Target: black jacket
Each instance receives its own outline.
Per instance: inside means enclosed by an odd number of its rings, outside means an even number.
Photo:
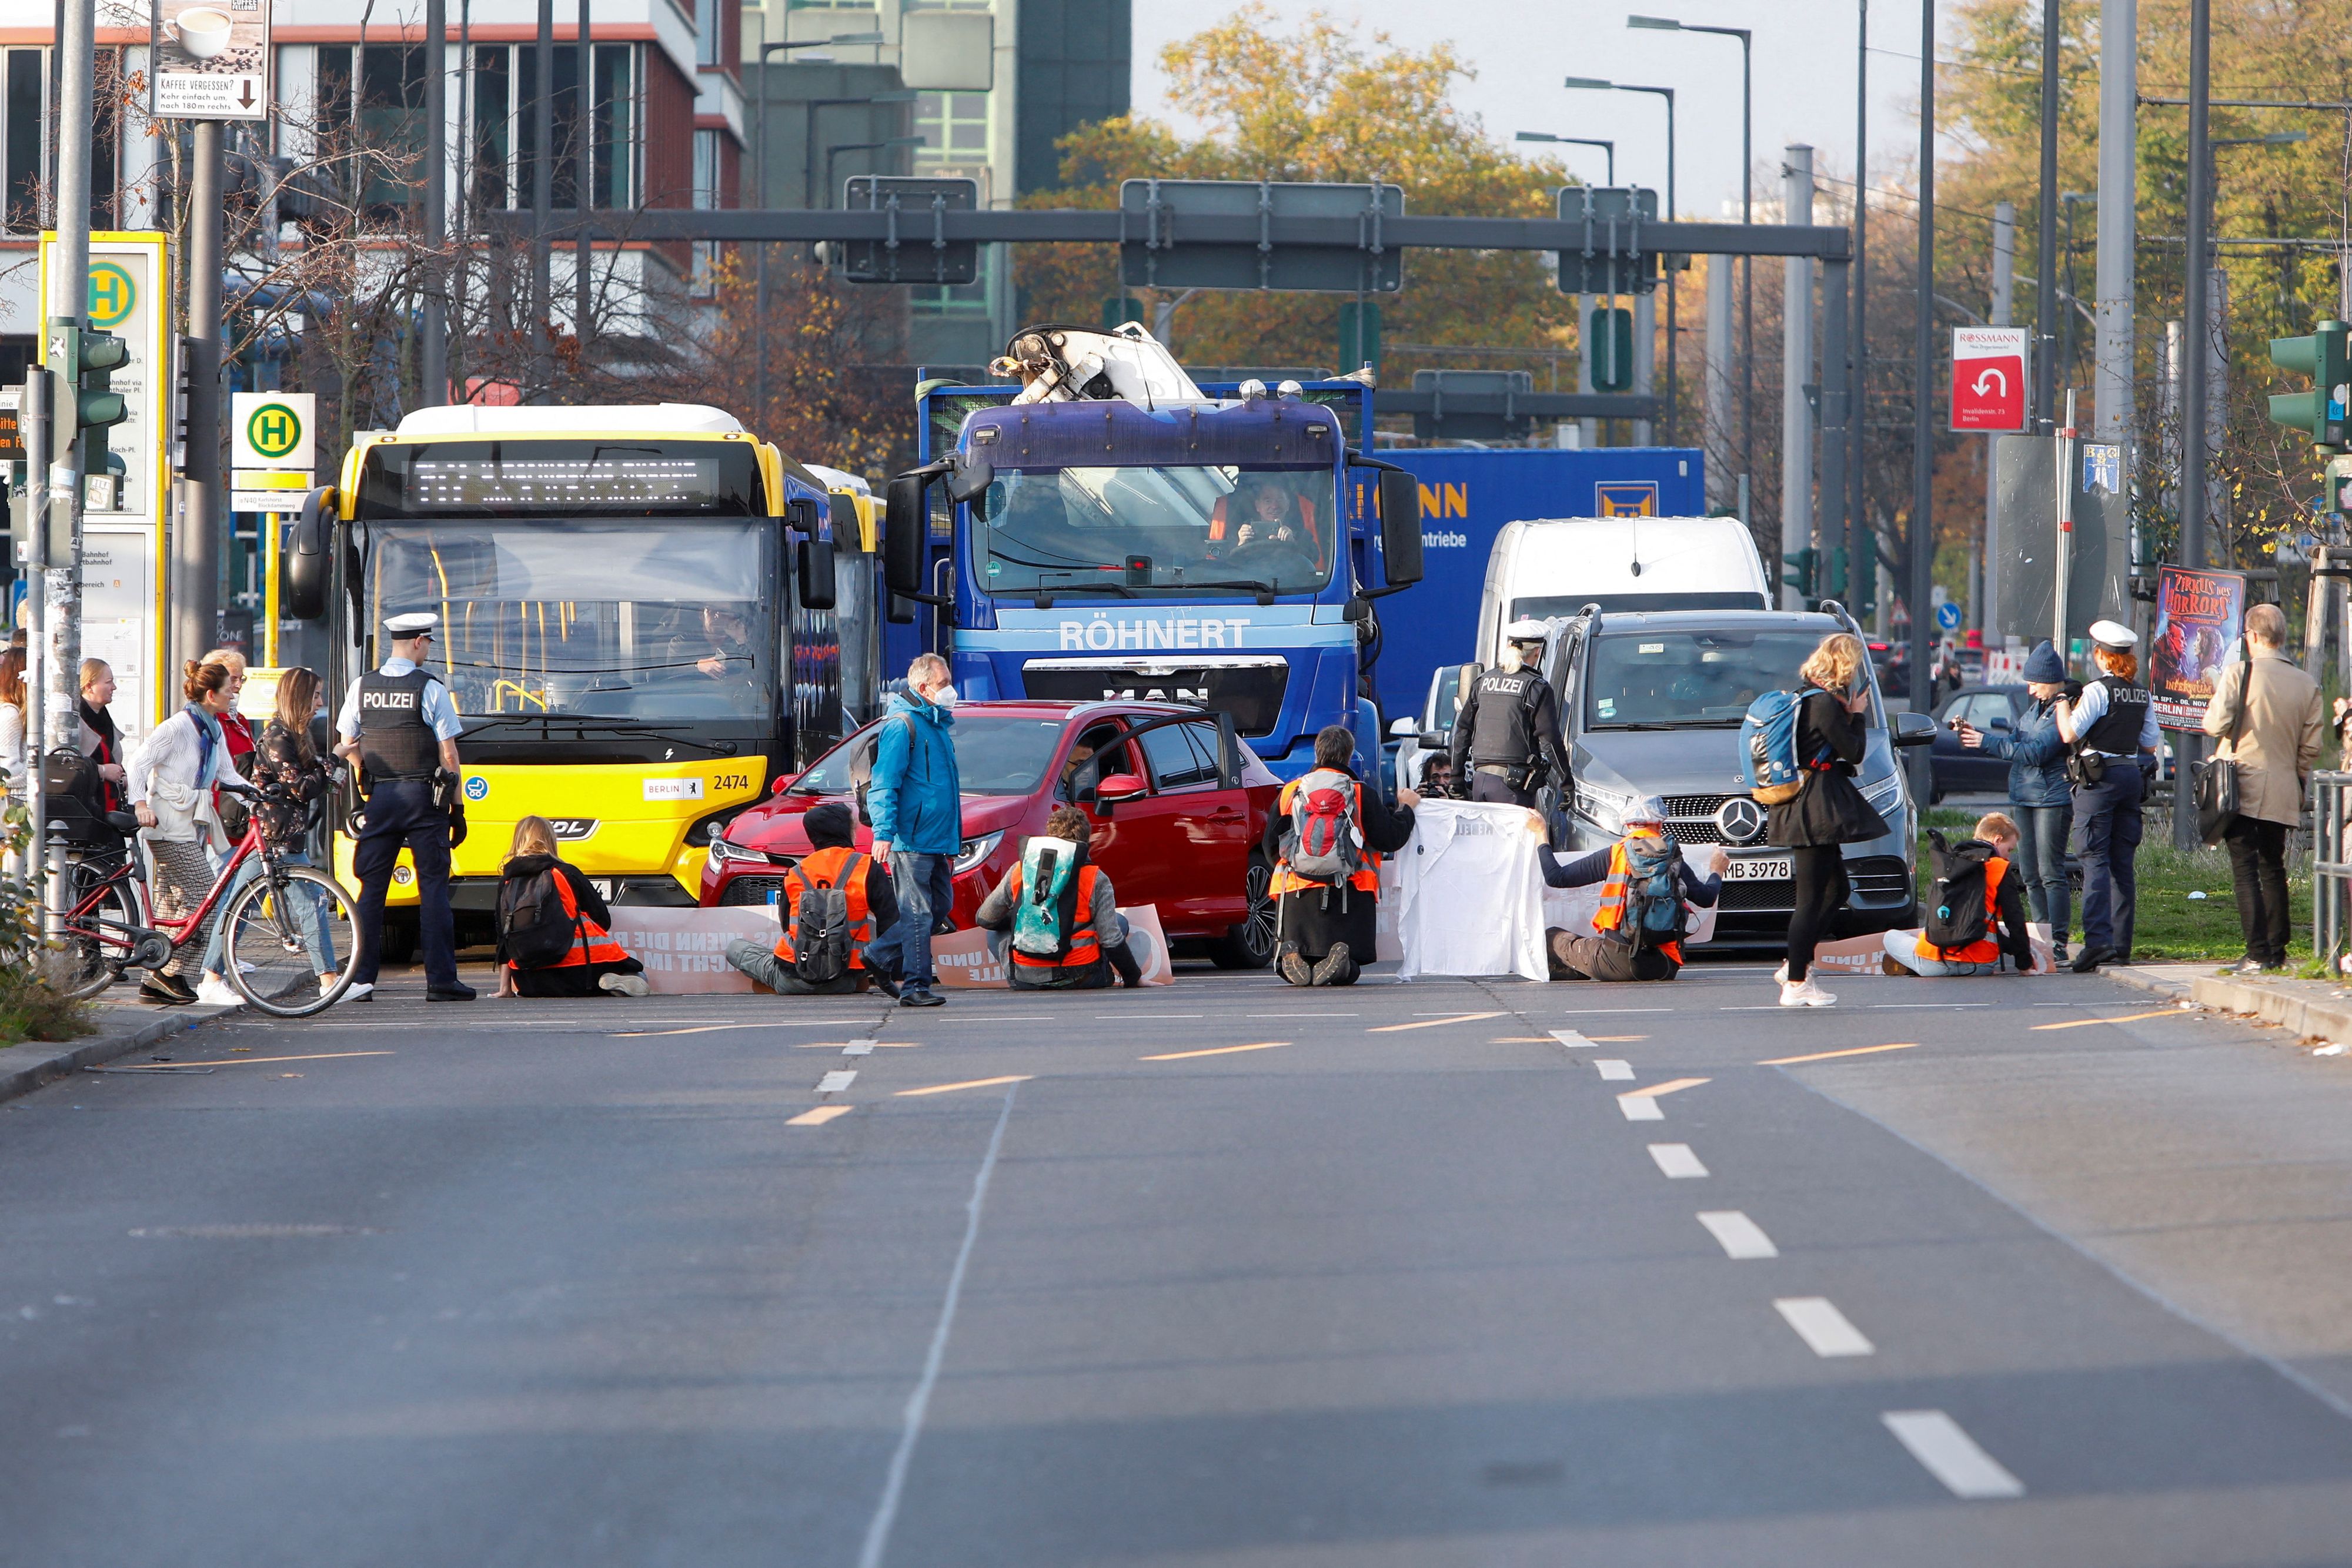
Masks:
[[[1767,844],[1778,847],[1828,846],[1878,838],[1889,831],[1886,823],[1863,796],[1852,779],[1866,750],[1866,730],[1832,695],[1816,688],[1804,695],[1797,724],[1797,748],[1800,760],[1808,762],[1826,752],[1832,760],[1829,771],[1806,770],[1802,789],[1792,799],[1768,808]]]
[[[498,902],[499,936],[498,959],[502,965],[510,959],[504,946],[504,932],[508,913],[540,873],[551,869],[570,885],[576,910],[589,921],[609,933],[611,923],[611,913],[604,898],[577,868],[555,856],[528,855],[509,859],[502,869]]]
[[[1359,779],[1358,798],[1360,803],[1360,826],[1365,848],[1386,856],[1401,851],[1411,839],[1413,828],[1413,812],[1410,807],[1391,806],[1380,789],[1362,785]],[[1288,814],[1277,810],[1270,812],[1260,849],[1270,864],[1281,862],[1284,837],[1290,826]]]
[[[1569,861],[1561,861],[1547,843],[1538,845],[1539,867],[1547,885],[1570,889],[1606,881],[1613,845]],[[1685,901],[1702,907],[1713,907],[1719,895],[1721,882],[1719,875],[1711,874],[1701,878],[1685,859],[1678,862],[1679,878]]]

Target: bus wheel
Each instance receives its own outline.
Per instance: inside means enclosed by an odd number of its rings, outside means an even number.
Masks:
[[[1276,903],[1269,890],[1273,869],[1261,854],[1252,852],[1246,878],[1247,916],[1243,922],[1228,928],[1227,936],[1210,943],[1209,955],[1216,967],[1230,969],[1265,968],[1273,959],[1276,944]]]
[[[387,912],[383,919],[380,959],[383,965],[395,967],[407,966],[415,961],[419,946],[419,929],[415,915]]]

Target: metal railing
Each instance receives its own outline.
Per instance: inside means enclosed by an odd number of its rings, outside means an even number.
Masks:
[[[2315,772],[2311,777],[2312,841],[2311,871],[2314,898],[2313,951],[2332,974],[2339,972],[2347,942],[2352,942],[2352,772]]]

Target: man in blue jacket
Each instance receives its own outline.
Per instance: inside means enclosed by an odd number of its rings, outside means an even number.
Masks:
[[[2033,700],[2011,733],[1979,731],[1963,721],[1958,726],[1963,747],[1981,748],[2011,762],[2008,796],[2020,831],[2017,865],[2028,893],[2032,917],[2049,924],[2056,962],[2067,962],[2066,942],[2071,915],[2071,888],[2064,858],[2072,823],[2072,787],[2063,771],[2068,747],[2057,727],[2056,701],[2068,693],[2065,665],[2051,643],[2044,641],[2029,654],[2022,675]]]
[[[866,949],[868,967],[902,977],[901,1006],[935,1008],[945,1000],[931,988],[935,978],[931,953],[932,926],[951,909],[953,864],[961,846],[960,781],[952,737],[952,693],[946,660],[928,652],[910,663],[905,694],[893,694],[886,710],[868,789],[867,811],[873,829],[872,857],[890,872],[898,899],[899,920]]]

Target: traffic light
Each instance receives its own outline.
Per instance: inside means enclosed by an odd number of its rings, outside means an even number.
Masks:
[[[2348,522],[2352,522],[2352,456],[2339,455],[2331,458],[2326,465],[2326,490],[2322,503],[2324,509]]]
[[[1816,597],[1817,572],[1821,562],[1821,552],[1810,547],[1788,552],[1784,558],[1782,580],[1785,585],[1795,590],[1807,602],[1810,609]]]
[[[1849,549],[1843,545],[1829,549],[1825,573],[1821,582],[1822,597],[1836,597],[1848,612],[1860,620],[1871,614],[1875,584],[1875,572],[1866,569],[1857,580],[1849,570]]]
[[[2310,375],[2315,385],[2309,392],[2270,396],[2269,417],[2273,422],[2310,433],[2316,446],[2340,450],[2347,442],[2347,394],[2352,392],[2352,330],[2343,322],[2330,319],[2318,322],[2314,335],[2271,340],[2270,358],[2278,368]]]

